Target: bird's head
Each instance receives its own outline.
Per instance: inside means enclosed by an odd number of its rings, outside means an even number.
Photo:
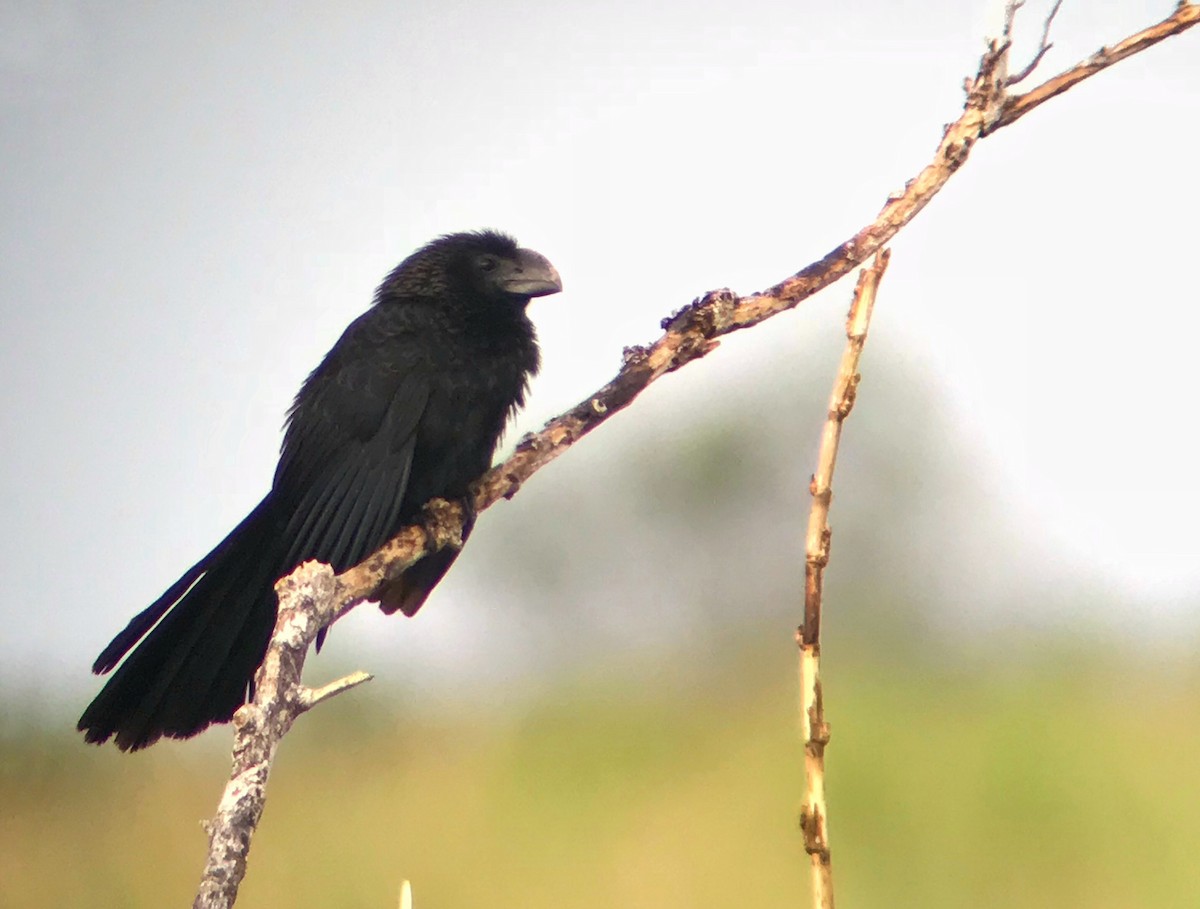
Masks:
[[[411,255],[390,274],[379,288],[377,299],[450,295],[514,303],[523,306],[532,298],[562,291],[562,282],[554,266],[542,254],[518,246],[514,238],[496,231],[486,230],[445,235],[433,241]]]

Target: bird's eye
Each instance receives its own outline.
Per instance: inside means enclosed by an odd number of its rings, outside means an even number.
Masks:
[[[489,256],[484,256],[479,261],[479,267],[484,272],[491,272],[497,267],[498,261],[495,257]]]

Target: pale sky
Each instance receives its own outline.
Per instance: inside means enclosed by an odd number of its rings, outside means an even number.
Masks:
[[[74,692],[92,688],[85,667],[113,633],[215,543],[267,491],[289,398],[390,267],[440,232],[491,226],[509,231],[556,263],[567,290],[533,306],[546,364],[513,438],[611,379],[623,346],[655,339],[659,318],[713,287],[760,290],[822,255],[872,218],[887,196],[927,162],[944,125],[960,112],[962,78],[974,71],[990,12],[983,2],[859,3],[472,3],[107,4],[20,0],[0,6],[0,233],[0,357],[7,389],[0,412],[4,521],[1,681],[19,673]],[[1200,446],[1194,417],[1200,36],[1198,29],[1113,68],[979,145],[967,166],[895,243],[870,343],[930,377],[952,413],[971,467],[1039,553],[1133,599],[1164,622],[1193,625],[1200,585]],[[733,375],[750,382],[771,356],[795,355],[797,334],[838,325],[851,288],[846,282],[664,381],[680,407],[699,405]],[[1169,13],[1172,2],[1065,2],[1043,76]],[[433,615],[426,623],[430,651],[411,658],[443,665],[474,632]],[[445,596],[478,596],[478,578],[456,568]],[[652,436],[654,403],[616,418]],[[1024,25],[1035,32],[1045,4],[1029,3]],[[603,447],[607,426],[583,444]]]

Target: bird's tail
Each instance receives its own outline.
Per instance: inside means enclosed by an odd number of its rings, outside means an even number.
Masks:
[[[91,743],[102,743],[113,737],[121,750],[139,750],[165,735],[185,739],[215,722],[228,721],[243,702],[268,643],[276,615],[275,580],[285,569],[286,546],[272,519],[268,497],[215,548],[118,634],[99,656],[92,668],[98,674],[109,672],[133,649],[82,715],[77,727]]]

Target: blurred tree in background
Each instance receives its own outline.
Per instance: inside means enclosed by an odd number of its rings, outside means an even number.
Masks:
[[[392,906],[400,879],[414,880],[417,906],[654,907],[792,906],[808,886],[796,817],[802,769],[796,722],[793,630],[799,611],[807,473],[839,340],[833,323],[827,338],[805,337],[803,352],[739,371],[736,355],[692,384],[669,382],[529,485],[518,504],[486,514],[464,561],[472,597],[450,596],[432,608],[464,610],[514,663],[442,690],[397,666],[364,662],[350,634],[334,634],[330,656],[309,667],[323,678],[363,662],[382,680],[299,723],[279,761],[240,906]],[[1088,617],[1104,590],[1072,576],[1030,530],[1002,522],[994,500],[1014,493],[997,485],[981,453],[961,449],[948,414],[919,371],[880,345],[868,352],[862,393],[840,467],[827,593],[825,677],[836,751],[828,770],[840,897],[850,906],[1191,906],[1200,888],[1200,821],[1194,811],[1200,726],[1197,672],[1150,639],[1130,643]],[[227,730],[131,756],[85,749],[70,734],[69,706],[32,719],[8,694],[0,743],[0,901],[6,906],[164,906],[191,900],[206,818],[225,773]],[[1074,601],[1071,628],[1036,620],[1046,602]],[[721,386],[702,420],[679,401]],[[395,624],[403,635],[420,635],[420,621]]]

